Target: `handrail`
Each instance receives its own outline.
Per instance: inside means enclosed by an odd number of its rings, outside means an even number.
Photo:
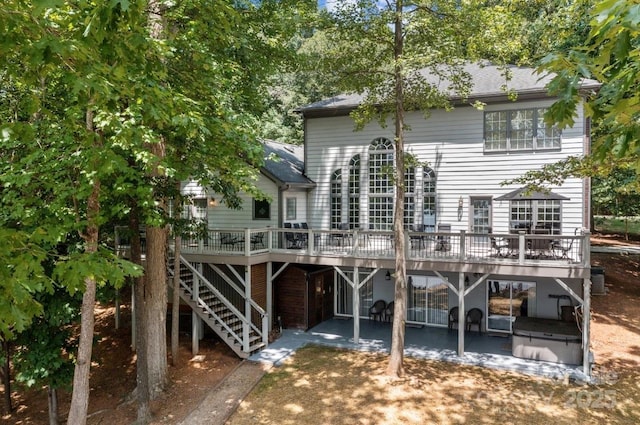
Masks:
[[[437,259],[439,261],[462,261],[483,263],[496,261],[523,265],[538,264],[543,260],[556,265],[562,265],[561,260],[570,265],[588,267],[589,234],[577,235],[553,235],[501,233],[431,232],[406,231],[409,248],[407,252],[407,260]],[[340,229],[321,230],[313,229],[278,228],[236,229],[210,229],[208,232],[211,246],[192,240],[190,245],[183,247],[183,251],[190,252],[250,256],[255,254],[288,252],[297,254],[317,256],[345,256],[387,259],[394,257],[393,232],[387,231],[366,231],[359,229],[344,230]],[[509,247],[505,251],[515,255],[497,255],[491,248],[491,239],[509,240]],[[535,250],[541,255],[532,255],[528,245],[539,245],[541,239],[557,242],[546,251],[537,246]],[[220,235],[232,235],[232,244],[222,246],[218,243]],[[252,236],[262,233],[262,245],[252,247]],[[568,250],[562,251],[562,243],[569,245],[572,240],[574,245]],[[260,308],[254,301],[253,307]]]

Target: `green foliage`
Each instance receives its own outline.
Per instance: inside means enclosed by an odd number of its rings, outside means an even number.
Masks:
[[[546,57],[541,66],[544,70],[556,72],[557,76],[551,86],[552,93],[558,96],[559,100],[549,112],[548,119],[569,126],[575,117],[576,109],[582,102],[583,96],[587,95],[586,103],[588,116],[593,118],[594,125],[598,130],[598,136],[594,141],[592,154],[595,160],[604,164],[615,161],[620,165],[628,164],[640,172],[640,93],[637,89],[640,82],[640,4],[637,0],[609,0],[596,3],[590,14],[590,29],[588,38],[584,44],[567,52],[557,52]],[[583,93],[580,89],[580,78],[592,78],[601,82],[602,86],[598,93]]]
[[[598,214],[613,215],[617,217],[640,215],[640,184],[637,173],[632,169],[626,168],[615,168],[607,176],[599,176],[593,179],[592,194],[594,211]]]
[[[52,282],[47,276],[45,268],[48,252],[40,246],[42,228],[31,233],[0,227],[0,240],[2,240],[3,248],[0,252],[0,303],[0,337],[3,341],[12,340],[17,333],[21,332],[29,326],[33,318],[42,312],[42,305],[34,296],[39,292],[52,290]]]
[[[36,385],[47,385],[53,388],[69,388],[73,374],[74,365],[72,353],[75,349],[75,345],[71,337],[71,325],[76,322],[79,317],[81,297],[75,296],[70,296],[64,288],[57,287],[53,293],[40,293],[35,297],[44,307],[43,314],[36,319],[29,327],[19,334],[15,342],[16,349],[13,361],[16,372],[15,379],[28,387]]]

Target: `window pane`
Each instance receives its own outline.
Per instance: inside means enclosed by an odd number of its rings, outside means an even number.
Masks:
[[[500,112],[489,112],[485,113],[485,151],[492,151],[507,150],[507,116],[506,112],[502,111]]]
[[[545,109],[538,109],[537,112],[536,149],[560,149],[561,133],[560,129],[553,127],[548,127],[544,121],[544,117]]]
[[[341,186],[342,188],[341,171],[337,170],[332,174],[331,189],[331,213],[330,224],[331,228],[336,229],[340,227],[341,221],[342,201]]]
[[[286,198],[286,219],[289,220],[295,220],[296,218],[296,198]]]
[[[528,150],[533,149],[533,122],[534,110],[518,110],[516,111],[510,111],[510,118],[511,132],[510,141],[510,150]]]
[[[270,219],[270,205],[269,201],[263,200],[258,200],[254,199],[254,206],[253,210],[254,214],[254,219]]]

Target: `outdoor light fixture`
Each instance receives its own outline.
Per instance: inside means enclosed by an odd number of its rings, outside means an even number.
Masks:
[[[461,221],[462,219],[463,211],[464,201],[462,196],[460,196],[458,202],[458,208],[457,215],[458,221]]]
[[[218,201],[213,197],[211,197],[209,201],[209,205],[210,207],[214,207],[218,206]]]
[[[389,281],[391,279],[391,275],[389,270],[388,269],[385,276],[385,280]]]

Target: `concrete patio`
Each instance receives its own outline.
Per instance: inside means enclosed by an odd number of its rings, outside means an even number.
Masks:
[[[581,381],[588,381],[581,366],[560,364],[548,362],[516,358],[511,355],[511,337],[507,335],[480,334],[476,331],[466,332],[465,337],[465,354],[461,357],[456,355],[457,339],[457,331],[450,331],[446,328],[434,327],[407,327],[405,338],[405,355],[411,357],[451,362],[461,364],[485,367],[557,379],[564,379],[568,378]],[[281,337],[261,351],[251,356],[248,360],[275,365],[279,365],[299,348],[310,343],[362,351],[388,353],[391,345],[391,323],[360,319],[360,339],[357,345],[353,340],[353,319],[341,319],[335,318],[326,321],[307,331],[288,329],[283,330]]]

